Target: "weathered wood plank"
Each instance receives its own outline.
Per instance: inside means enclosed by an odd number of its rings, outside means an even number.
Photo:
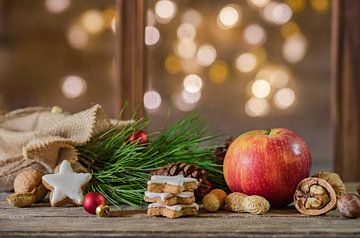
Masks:
[[[17,236],[31,237],[35,236],[58,237],[76,237],[80,236],[93,237],[115,236],[126,237],[248,237],[334,237],[360,237],[360,219],[349,219],[341,218],[336,210],[320,217],[310,217],[299,214],[292,206],[286,209],[272,210],[267,214],[261,216],[233,213],[225,211],[214,213],[200,212],[199,216],[171,220],[166,218],[152,218],[146,216],[146,208],[136,209],[124,206],[121,211],[116,211],[113,217],[107,218],[100,218],[86,213],[82,207],[70,207],[52,208],[46,203],[34,205],[30,208],[12,208],[4,201],[0,201],[0,236],[12,237]],[[350,192],[354,190],[355,183],[346,186]]]

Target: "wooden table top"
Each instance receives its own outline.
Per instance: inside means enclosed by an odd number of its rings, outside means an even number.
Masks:
[[[104,218],[96,217],[85,212],[82,207],[65,207],[51,208],[48,203],[37,204],[29,208],[12,208],[4,201],[0,201],[0,237],[10,237],[19,236],[30,237],[34,236],[55,237],[77,237],[81,236],[90,237],[102,237],[106,236],[127,237],[249,237],[267,237],[271,236],[282,237],[360,237],[360,219],[347,219],[340,217],[336,209],[323,216],[310,217],[300,214],[292,207],[279,210],[272,210],[268,213],[260,216],[256,215],[233,213],[225,211],[214,213],[208,213],[201,210],[199,216],[174,219],[151,217],[146,217],[146,209],[135,209],[124,206],[122,211],[114,212],[114,217]]]

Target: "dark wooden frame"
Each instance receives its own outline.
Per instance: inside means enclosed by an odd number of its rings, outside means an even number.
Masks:
[[[360,0],[333,0],[332,31],[332,74],[331,107],[331,119],[333,127],[333,155],[334,169],[342,176],[345,181],[360,181],[360,176],[360,140],[360,111],[357,105],[360,101],[360,28],[358,25],[360,21]],[[117,108],[120,108],[121,103],[127,101],[131,109],[135,109],[139,105],[143,105],[142,100],[145,87],[144,74],[145,76],[144,57],[144,20],[145,0],[116,0],[118,15],[116,53],[117,76],[116,79],[118,92],[116,96]],[[143,113],[143,108],[139,108],[141,116]]]
[[[360,103],[360,32],[359,24],[360,20],[360,1],[356,0],[333,0],[332,31],[332,77],[331,108],[332,110],[331,117],[333,125],[333,144],[334,166],[335,170],[340,174],[345,181],[360,181],[360,111],[357,104]]]
[[[128,117],[133,111],[137,110],[137,115],[142,116],[143,114],[143,97],[145,81],[144,80],[144,28],[144,18],[145,0],[116,0],[117,19],[116,30],[116,52],[115,56],[116,72],[115,84],[116,90],[116,103],[115,107],[119,110],[123,104],[127,103],[128,107],[127,114],[124,115]]]

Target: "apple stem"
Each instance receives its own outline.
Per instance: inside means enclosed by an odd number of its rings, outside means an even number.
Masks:
[[[270,127],[269,130],[268,128],[265,132],[265,135],[269,135],[271,131]]]

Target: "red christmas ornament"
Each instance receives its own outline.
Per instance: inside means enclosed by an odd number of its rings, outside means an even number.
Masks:
[[[129,139],[130,142],[133,142],[138,141],[139,144],[143,144],[148,143],[148,137],[145,131],[141,130],[137,132],[132,135]]]
[[[99,205],[107,203],[106,202],[106,200],[104,196],[97,192],[89,192],[89,193],[85,195],[83,202],[83,206],[86,211],[91,214],[96,214],[96,209]]]

